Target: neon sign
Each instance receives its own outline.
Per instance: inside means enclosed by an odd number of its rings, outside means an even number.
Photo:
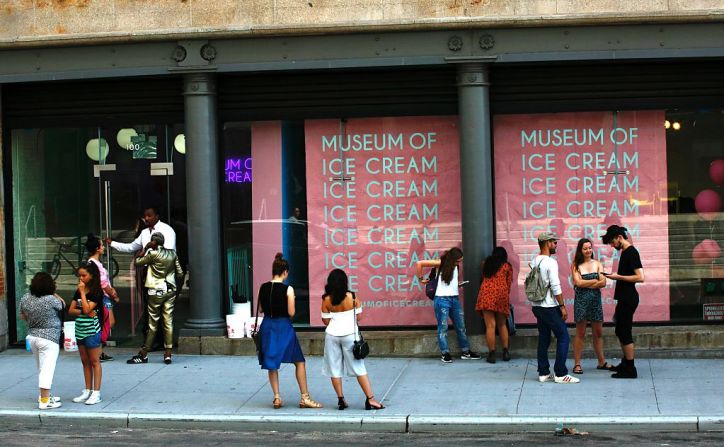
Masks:
[[[252,183],[252,160],[251,156],[246,158],[232,158],[226,159],[225,166],[225,183]]]

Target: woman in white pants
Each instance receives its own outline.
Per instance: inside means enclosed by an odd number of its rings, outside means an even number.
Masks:
[[[332,384],[338,398],[338,410],[344,410],[348,406],[343,394],[342,383],[342,376],[356,377],[359,384],[366,397],[365,410],[377,410],[385,408],[380,402],[375,399],[363,360],[355,358],[352,352],[353,342],[358,335],[356,324],[362,310],[361,306],[354,293],[348,290],[348,277],[342,269],[334,269],[328,277],[322,302],[321,316],[326,327],[323,374],[331,378]]]
[[[52,277],[47,272],[39,272],[33,278],[29,288],[30,292],[21,299],[20,306],[21,318],[27,321],[28,331],[27,337],[39,371],[39,391],[38,406],[41,411],[61,407],[61,400],[50,393],[59,351],[59,345],[61,333],[61,321],[59,313],[64,311],[65,301],[55,293],[56,286]]]

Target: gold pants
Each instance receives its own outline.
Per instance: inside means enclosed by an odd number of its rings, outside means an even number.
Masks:
[[[159,295],[149,293],[147,306],[148,318],[148,331],[145,342],[142,349],[148,353],[151,349],[158,329],[159,319],[163,316],[164,344],[164,348],[169,349],[173,348],[173,314],[176,295],[176,291],[170,291],[165,294]]]

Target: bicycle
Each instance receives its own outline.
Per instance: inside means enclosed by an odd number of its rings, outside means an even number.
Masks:
[[[59,241],[50,236],[49,239],[58,245],[58,251],[54,254],[49,271],[54,280],[60,275],[62,264],[61,260],[64,260],[71,268],[75,276],[78,276],[78,269],[83,259],[80,237],[74,238],[71,242],[67,243]],[[119,274],[119,265],[115,258],[111,257],[111,273],[113,279]],[[77,257],[78,265],[75,265],[64,253],[74,253]]]

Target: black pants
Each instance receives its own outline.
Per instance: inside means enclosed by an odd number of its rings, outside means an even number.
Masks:
[[[615,333],[620,342],[623,346],[631,344],[634,342],[632,334],[633,317],[639,303],[639,298],[635,297],[618,299],[614,314],[615,326]]]

